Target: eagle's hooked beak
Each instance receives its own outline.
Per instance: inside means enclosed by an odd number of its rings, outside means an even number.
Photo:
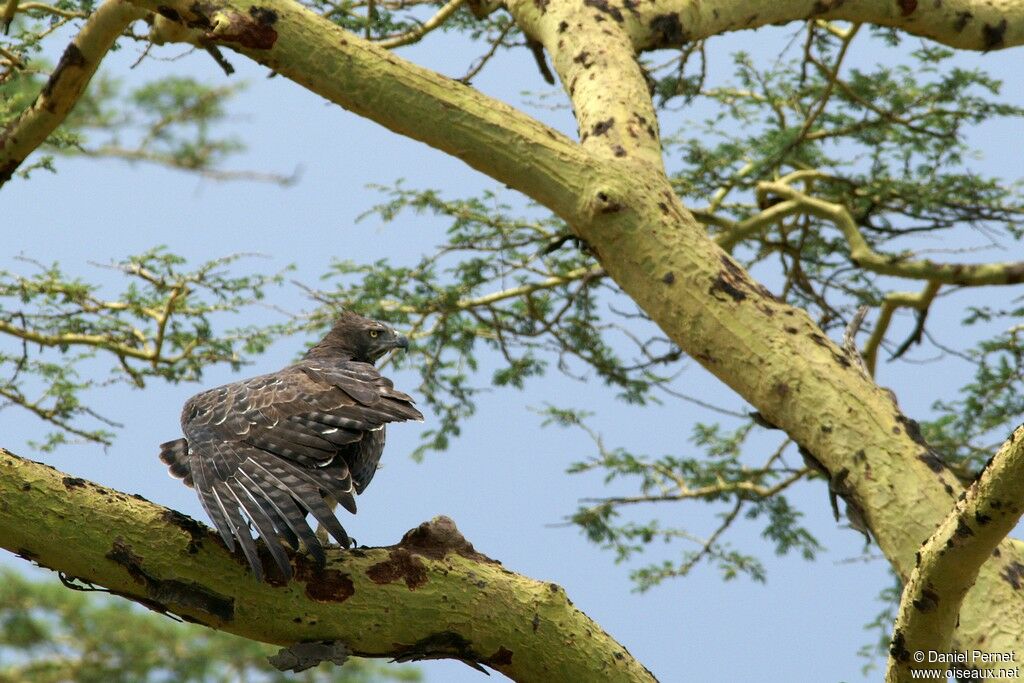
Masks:
[[[403,350],[408,350],[409,344],[408,339],[404,335],[396,334],[395,342],[394,343],[396,348],[399,348]]]

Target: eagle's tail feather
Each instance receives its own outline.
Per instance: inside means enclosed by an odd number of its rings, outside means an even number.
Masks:
[[[180,438],[160,444],[160,460],[168,466],[170,475],[175,478],[184,480],[185,484],[192,487],[193,483],[191,468],[188,459],[188,443],[186,439]]]

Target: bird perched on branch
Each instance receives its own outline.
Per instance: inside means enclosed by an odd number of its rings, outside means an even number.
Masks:
[[[332,511],[336,502],[355,514],[354,494],[362,493],[373,478],[384,446],[386,423],[423,419],[410,396],[395,389],[392,382],[380,374],[373,364],[393,349],[407,349],[408,341],[384,323],[347,312],[342,315],[324,339],[311,348],[300,362],[275,372],[205,391],[186,401],[180,420],[185,437],[161,444],[160,457],[172,474],[196,490],[201,504],[231,551],[237,542],[256,576],[262,581],[263,568],[249,524],[261,538],[286,579],[293,571],[282,541],[298,551],[302,546],[321,566],[325,559],[322,544],[305,519],[309,513],[345,548],[352,542]]]

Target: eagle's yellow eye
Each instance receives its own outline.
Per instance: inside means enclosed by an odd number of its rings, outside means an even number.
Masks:
[[[379,334],[379,330],[374,329],[370,329],[372,330],[369,330],[369,336],[372,338],[377,338]]]

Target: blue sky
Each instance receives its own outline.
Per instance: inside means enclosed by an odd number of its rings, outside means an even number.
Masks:
[[[566,476],[565,466],[592,453],[590,444],[572,432],[539,428],[540,418],[529,410],[557,395],[596,412],[595,424],[610,445],[628,445],[634,452],[687,454],[690,425],[716,416],[684,402],[642,409],[620,405],[604,387],[551,375],[529,383],[524,391],[500,390],[481,396],[476,414],[449,450],[416,463],[406,456],[416,446],[420,425],[401,425],[390,430],[383,468],[359,503],[359,516],[341,521],[362,544],[395,543],[404,531],[437,514],[449,514],[478,549],[523,574],[563,585],[573,601],[663,680],[860,681],[859,648],[875,637],[862,629],[880,609],[874,598],[889,579],[883,561],[863,562],[863,537],[834,523],[823,483],[798,485],[792,497],[827,550],[812,564],[795,557],[776,558],[755,524],[737,526],[730,542],[763,558],[769,571],[766,586],[743,579],[724,584],[709,567],[641,594],[631,592],[628,569],[586,541],[573,527],[557,526],[581,498],[609,493],[598,476]],[[263,253],[270,259],[241,263],[240,268],[271,270],[295,263],[295,278],[313,285],[333,257],[367,262],[388,254],[410,261],[443,239],[443,224],[410,214],[383,228],[372,218],[356,224],[354,219],[381,197],[365,185],[404,178],[407,187],[436,187],[455,197],[495,188],[495,183],[447,156],[355,116],[232,53],[230,59],[249,88],[231,104],[230,130],[249,145],[229,166],[287,173],[301,165],[301,181],[290,189],[251,183],[215,183],[182,173],[113,161],[58,160],[58,175],[36,172],[30,182],[14,181],[2,190],[4,245],[0,268],[17,269],[16,254],[61,263],[68,271],[103,281],[109,274],[88,265],[139,252],[161,243],[197,262],[238,251]],[[177,437],[180,405],[201,386],[152,384],[142,391],[115,386],[96,395],[97,406],[125,424],[112,447],[72,446],[41,458],[59,468],[206,519],[192,492],[169,478],[156,456],[158,443]],[[521,91],[546,89],[526,49],[500,56],[474,83],[484,92],[519,105]],[[112,56],[103,69],[132,83],[168,73],[188,73],[222,83],[224,76],[203,52],[169,63],[150,60],[129,73],[137,51],[132,46]],[[1013,179],[1024,175],[1019,156],[1020,122],[989,125],[974,136],[988,172]],[[896,390],[906,413],[926,418],[935,379],[920,367],[882,363],[878,380]],[[451,76],[460,76],[477,52],[452,36],[437,36],[400,54]],[[711,41],[712,78],[729,70],[729,51],[742,48],[772,60],[789,33],[769,28]],[[961,56],[960,66],[981,64],[1006,81],[1005,99],[1024,105],[1017,52]],[[680,381],[685,390],[730,409],[744,410],[744,402],[690,361]],[[5,447],[36,458],[24,441],[39,437],[44,426],[11,407],[0,414]],[[719,509],[687,503],[660,509],[660,515],[699,534],[713,529]],[[422,665],[430,682],[480,681],[480,674],[459,663],[433,662]],[[270,372],[291,360],[302,341],[290,340],[276,345],[242,374]],[[941,302],[930,319],[938,333],[958,335],[960,295]],[[576,132],[569,111],[527,108],[528,112],[573,136]],[[297,286],[273,291],[271,302],[292,311],[309,307]],[[964,367],[942,365],[942,380],[958,387],[967,377]],[[240,377],[223,368],[208,371],[202,386],[214,386]],[[280,319],[271,308],[253,308],[243,322],[270,322]],[[699,112],[672,112],[661,126],[669,132]],[[400,388],[416,387],[413,375],[394,376]],[[1013,292],[989,290],[978,296],[1006,296]],[[907,328],[907,319],[899,320],[893,334]]]

